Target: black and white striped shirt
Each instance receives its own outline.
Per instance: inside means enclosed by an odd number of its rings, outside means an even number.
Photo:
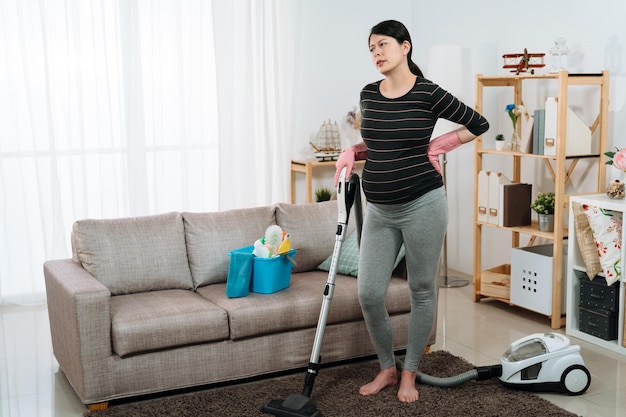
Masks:
[[[367,147],[367,157],[362,176],[363,189],[368,201],[381,204],[397,204],[411,201],[434,189],[444,186],[442,178],[431,164],[427,156],[427,149],[437,119],[443,118],[467,127],[470,132],[477,136],[487,131],[489,122],[481,115],[433,82],[418,76],[412,89],[403,96],[391,99],[383,96],[379,89],[381,81],[369,84],[361,90],[360,102],[362,114],[361,135]]]

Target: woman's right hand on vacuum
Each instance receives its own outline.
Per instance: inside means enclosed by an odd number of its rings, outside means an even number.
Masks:
[[[355,151],[351,147],[346,149],[342,152],[335,165],[336,167],[336,172],[334,176],[334,187],[337,188],[339,177],[342,170],[345,166],[347,169],[346,174],[348,177],[351,173],[354,167],[355,157]]]
[[[366,146],[364,142],[362,142],[346,149],[342,152],[335,165],[336,167],[336,172],[334,178],[334,187],[336,188],[338,183],[339,177],[342,170],[345,166],[347,168],[346,172],[346,176],[348,179],[354,169],[355,161],[357,160],[361,160],[365,159],[366,155]]]

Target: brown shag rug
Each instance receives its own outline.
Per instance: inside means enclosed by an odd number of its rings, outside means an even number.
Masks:
[[[576,416],[532,393],[513,390],[501,386],[497,378],[484,381],[470,381],[454,388],[440,388],[422,385],[418,387],[420,398],[417,403],[403,404],[396,399],[396,388],[388,388],[374,397],[364,397],[358,394],[359,387],[370,380],[378,371],[377,361],[370,361],[323,367],[316,378],[311,399],[324,417],[407,416],[463,416],[567,417]],[[269,399],[285,399],[288,395],[301,393],[304,382],[305,371],[294,374],[153,399],[121,404],[112,403],[108,409],[85,413],[86,417],[236,417],[269,416],[261,412],[262,407]],[[424,355],[419,370],[431,376],[445,377],[457,375],[473,368],[468,362],[445,351],[435,351]]]

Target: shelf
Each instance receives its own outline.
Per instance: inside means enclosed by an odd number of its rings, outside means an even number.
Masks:
[[[556,160],[558,156],[550,155],[541,155],[526,153],[510,151],[499,151],[495,149],[481,149],[476,151],[477,153],[484,154],[491,154],[505,156],[523,157],[544,159],[549,160]],[[598,158],[601,156],[598,154],[591,154],[587,155],[566,156],[565,159],[572,160],[579,159]]]
[[[502,156],[526,157],[552,160],[556,160],[556,156],[548,155],[540,155],[534,154],[524,153],[509,151],[500,151],[493,149],[481,149],[476,151],[477,153],[482,154],[490,154]]]
[[[495,76],[491,76],[479,75],[480,78],[484,86],[512,86],[516,82],[528,80],[557,80],[561,77],[565,77],[569,85],[599,85],[604,83],[604,77],[607,73],[606,72],[594,73],[568,73],[563,71],[558,73],[536,74],[521,73],[517,75]]]
[[[574,215],[570,206],[570,213],[569,228],[573,231],[573,235],[568,242],[568,251],[566,299],[566,334],[583,340],[600,347],[622,354],[626,354],[626,277],[622,266],[622,275],[619,280],[619,299],[617,315],[617,338],[613,340],[606,340],[580,330],[580,312],[579,308],[581,288],[578,273],[586,271],[575,233]],[[626,200],[612,200],[604,194],[577,195],[570,199],[570,205],[574,202],[585,203],[622,213],[622,221],[624,221],[626,210]],[[622,264],[626,261],[626,235],[622,232],[621,255]],[[601,272],[598,276],[604,276]]]
[[[517,83],[524,80],[540,80],[553,79],[555,80],[559,78],[559,73],[539,74],[535,74],[521,73],[517,75],[495,76],[491,76],[479,75],[481,81],[483,86],[492,87],[502,87],[513,86]]]
[[[533,220],[531,225],[526,226],[506,227],[500,226],[495,224],[477,221],[476,224],[481,226],[485,226],[507,230],[515,233],[519,233],[528,235],[550,239],[554,239],[556,233],[552,232],[544,232],[539,230],[537,221]],[[564,239],[568,237],[568,227],[563,227],[561,235]]]
[[[496,224],[480,222],[478,203],[474,209],[474,298],[476,302],[487,296],[481,290],[481,282],[483,245],[501,244],[501,242],[483,242],[482,227],[497,228],[511,232],[511,248],[520,247],[520,235],[531,235],[529,245],[534,244],[536,236],[553,241],[554,250],[551,293],[550,319],[552,328],[557,329],[567,324],[562,312],[564,284],[565,279],[563,249],[569,241],[570,227],[563,227],[570,200],[575,195],[566,193],[566,184],[573,178],[571,174],[577,170],[585,173],[596,172],[597,181],[593,189],[581,190],[577,187],[572,187],[577,192],[598,193],[606,188],[606,170],[603,152],[607,149],[608,128],[609,72],[605,71],[589,74],[569,74],[566,70],[557,73],[539,74],[524,73],[516,75],[492,76],[476,75],[475,110],[483,114],[484,88],[510,87],[513,91],[513,99],[509,101],[518,105],[523,103],[523,85],[539,80],[547,80],[558,84],[557,116],[558,114],[556,155],[541,155],[484,148],[482,136],[475,139],[474,185],[474,201],[478,202],[478,175],[483,169],[483,159],[491,160],[495,158],[512,158],[510,180],[515,183],[522,182],[522,159],[529,158],[544,161],[544,166],[554,182],[556,207],[554,219],[556,227],[554,233],[540,232],[535,221],[530,226],[516,227],[501,227]],[[600,89],[597,117],[590,129],[597,138],[597,150],[592,154],[566,156],[567,128],[568,88],[575,85],[596,86]],[[591,162],[587,167],[580,167],[578,161],[584,159]],[[507,299],[491,297],[508,303]],[[595,165],[596,169],[589,168]]]

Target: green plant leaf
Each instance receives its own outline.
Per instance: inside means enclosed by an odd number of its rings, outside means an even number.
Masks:
[[[534,201],[531,205],[532,209],[539,214],[554,214],[555,200],[555,194],[552,192],[544,193],[540,192]]]

